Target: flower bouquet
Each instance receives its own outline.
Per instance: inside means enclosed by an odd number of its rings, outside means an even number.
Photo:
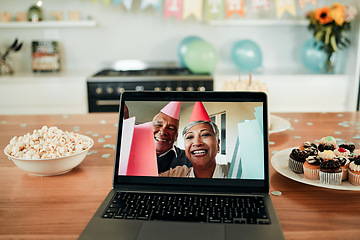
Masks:
[[[312,11],[309,11],[306,15],[310,22],[307,28],[314,33],[314,37],[316,41],[322,43],[321,47],[327,55],[327,59],[324,71],[329,73],[333,72],[334,68],[333,63],[333,54],[339,49],[345,48],[350,44],[350,40],[343,36],[343,32],[350,30],[350,23],[355,17],[357,13],[357,9],[351,6],[346,6],[340,3],[334,3],[331,7],[325,6]]]

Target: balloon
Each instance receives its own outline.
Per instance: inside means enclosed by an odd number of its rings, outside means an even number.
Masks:
[[[313,38],[311,38],[306,41],[302,46],[300,50],[300,57],[302,62],[306,68],[315,73],[320,73],[324,71],[325,66],[327,58],[327,54],[322,50],[323,43],[318,41],[318,42]]]
[[[217,54],[213,46],[210,44],[204,41],[200,40],[195,40],[187,45],[187,50],[184,56],[185,65],[194,73],[209,73],[213,71],[216,65],[217,61]]]
[[[251,40],[240,40],[235,43],[232,48],[232,59],[239,69],[245,71],[252,71],[262,65],[262,53],[260,48],[257,43]]]
[[[199,37],[195,36],[190,36],[185,38],[180,42],[180,43],[178,47],[178,56],[180,63],[182,66],[186,66],[185,63],[184,58],[185,52],[186,54],[188,44],[196,40],[203,40]]]

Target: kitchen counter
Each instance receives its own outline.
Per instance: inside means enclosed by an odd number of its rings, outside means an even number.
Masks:
[[[61,71],[57,73],[16,73],[10,76],[0,76],[0,114],[66,114],[87,113],[87,103],[86,80],[93,72],[87,71]]]
[[[0,200],[0,239],[76,239],[82,231],[112,186],[112,173],[115,150],[106,146],[115,144],[117,129],[116,125],[118,116],[114,113],[106,114],[48,115],[0,116],[0,148],[3,150],[13,136],[19,136],[40,128],[44,125],[51,126],[56,126],[63,130],[72,131],[76,130],[93,138],[95,143],[91,150],[97,152],[86,157],[82,163],[70,172],[63,175],[51,177],[37,177],[24,172],[13,164],[4,154],[0,154],[0,187],[1,191]],[[271,195],[286,239],[358,239],[360,235],[358,224],[360,217],[359,203],[360,199],[360,192],[330,189],[313,186],[294,181],[280,174],[270,166],[270,192],[281,191],[281,196]],[[288,130],[270,135],[270,158],[278,151],[291,147],[297,146],[308,140],[313,141],[322,137],[330,135],[353,142],[358,150],[360,141],[360,113],[343,112],[345,113],[280,113],[275,115],[285,118],[291,123],[292,127]],[[105,154],[111,154],[108,158]]]

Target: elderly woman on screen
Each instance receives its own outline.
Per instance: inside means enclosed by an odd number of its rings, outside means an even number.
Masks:
[[[220,140],[219,139],[219,130],[215,123],[211,122],[205,110],[206,116],[198,119],[191,118],[191,120],[196,120],[187,124],[183,130],[184,143],[185,147],[185,154],[192,164],[193,167],[179,166],[161,174],[160,176],[177,177],[185,177],[208,178],[225,178],[227,170],[223,168],[228,166],[223,166],[216,163],[216,156],[219,151]],[[196,104],[194,108],[195,111]]]

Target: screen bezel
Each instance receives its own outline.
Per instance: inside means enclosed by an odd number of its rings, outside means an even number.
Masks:
[[[119,111],[118,132],[114,167],[113,186],[115,189],[121,186],[134,187],[159,188],[163,190],[167,189],[173,191],[186,189],[190,191],[231,192],[262,192],[267,193],[269,190],[269,164],[268,131],[264,131],[264,162],[265,160],[264,172],[265,180],[231,179],[210,179],[162,177],[136,176],[130,176],[118,175],[119,158],[120,154],[121,136],[124,113],[124,105],[125,101],[184,101],[225,102],[263,102],[263,129],[268,129],[268,109],[267,94],[263,92],[247,92],[243,91],[225,92],[153,92],[143,91],[141,92],[125,92],[120,95],[120,104]]]

